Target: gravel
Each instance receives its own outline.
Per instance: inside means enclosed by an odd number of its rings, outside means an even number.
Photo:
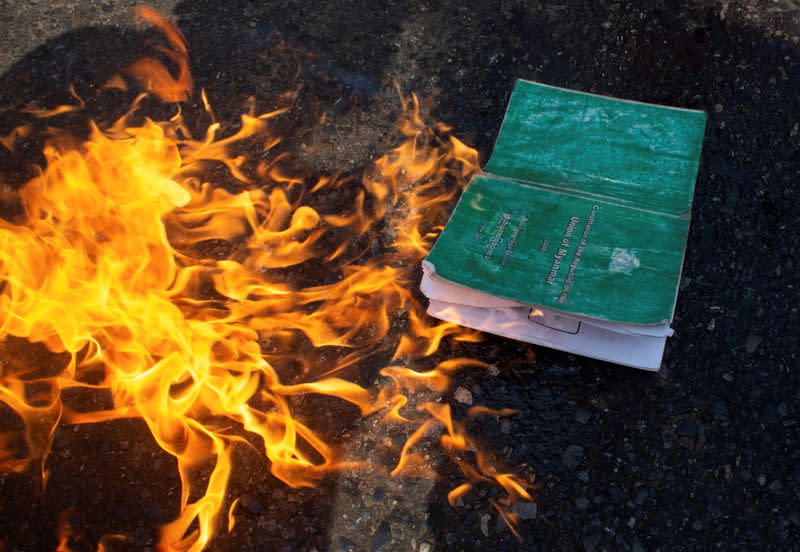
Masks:
[[[709,117],[674,328],[661,372],[653,375],[493,337],[476,344],[445,345],[443,355],[473,356],[494,366],[492,371],[457,375],[454,385],[456,407],[479,404],[518,411],[509,419],[476,418],[469,428],[506,463],[536,482],[536,514],[519,521],[517,541],[490,505],[499,498],[489,487],[476,490],[453,509],[443,497],[460,481],[456,469],[430,456],[442,477],[425,485],[363,474],[324,478],[314,489],[289,489],[272,477],[258,454],[242,451],[228,494],[244,495],[235,529],[214,541],[216,550],[480,550],[791,550],[800,537],[800,466],[798,339],[798,176],[800,172],[800,13],[791,1],[531,2],[500,0],[472,5],[456,2],[352,3],[256,2],[179,2],[174,13],[189,41],[196,82],[206,88],[220,118],[233,120],[250,94],[267,99],[295,85],[284,51],[300,52],[303,113],[292,119],[286,144],[312,173],[357,173],[399,140],[392,129],[399,105],[391,81],[419,94],[430,115],[453,125],[455,134],[488,158],[515,77],[603,94],[705,110]],[[144,424],[123,420],[109,424],[61,428],[55,435],[46,489],[29,473],[0,477],[0,534],[8,550],[54,550],[57,544],[55,526],[60,513],[70,508],[85,549],[94,549],[103,533],[129,534],[129,550],[141,550],[157,542],[159,525],[173,518],[181,498],[174,460],[156,446]],[[104,13],[101,2],[0,3],[0,20],[9,32],[0,37],[0,136],[15,126],[13,109],[33,100],[52,104],[68,99],[65,86],[72,81],[87,98],[121,63],[142,50],[143,36],[120,28],[126,3]],[[0,147],[0,180],[9,184],[37,158],[34,151],[12,157]],[[381,429],[369,422],[353,422],[347,434],[368,449]],[[328,407],[310,415],[340,414]]]

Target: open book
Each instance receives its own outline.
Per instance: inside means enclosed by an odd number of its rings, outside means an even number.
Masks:
[[[674,310],[689,226],[691,205],[706,120],[704,112],[645,104],[582,93],[521,80],[516,83],[495,147],[483,173],[472,178],[450,219],[423,264],[422,292],[430,299],[429,315],[487,332],[642,369],[659,369]]]

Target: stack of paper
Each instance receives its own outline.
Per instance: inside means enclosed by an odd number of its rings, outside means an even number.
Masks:
[[[673,315],[688,232],[692,199],[706,120],[704,112],[650,105],[561,89],[527,81],[517,81],[496,145],[483,173],[472,178],[447,225],[423,264],[422,292],[430,299],[429,315],[495,334],[651,371],[659,368]]]

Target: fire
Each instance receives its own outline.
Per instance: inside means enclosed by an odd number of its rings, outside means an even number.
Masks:
[[[0,222],[0,339],[19,338],[61,354],[67,361],[49,371],[17,361],[0,367],[0,397],[24,422],[24,448],[10,435],[3,436],[0,461],[4,470],[21,472],[37,465],[46,481],[46,463],[56,426],[134,418],[144,420],[159,446],[175,457],[183,486],[179,513],[161,532],[162,549],[202,550],[217,531],[234,527],[237,502],[226,495],[234,447],[247,443],[262,450],[272,473],[291,487],[307,486],[334,470],[364,468],[361,459],[346,458],[313,427],[295,417],[293,396],[326,395],[354,404],[363,416],[381,416],[385,423],[408,426],[410,435],[390,475],[430,475],[431,468],[414,453],[415,444],[433,433],[467,479],[447,497],[453,502],[481,481],[496,484],[507,491],[507,502],[531,499],[525,481],[504,471],[471,439],[446,404],[437,402],[456,369],[487,367],[473,359],[430,360],[444,340],[477,341],[477,333],[430,319],[413,291],[420,262],[445,221],[451,203],[477,168],[477,152],[456,139],[443,124],[425,125],[416,97],[404,98],[400,129],[406,141],[378,160],[360,181],[328,176],[311,181],[287,165],[286,154],[271,154],[280,141],[269,125],[292,105],[264,114],[246,113],[235,130],[216,122],[203,93],[210,124],[202,137],[192,136],[180,114],[160,122],[138,116],[142,95],[121,119],[104,127],[91,122],[89,137],[81,142],[57,132],[44,148],[45,166],[15,194],[23,214]],[[154,57],[129,65],[125,72],[165,102],[181,102],[192,93],[186,44],[178,29],[154,11],[145,8],[139,13],[165,33],[171,47],[159,49],[179,68],[176,78]],[[384,354],[393,359],[377,389],[363,385],[358,370]],[[108,408],[88,409],[65,392],[75,389],[110,400]],[[365,254],[365,244],[378,233],[391,239],[380,252]],[[78,110],[83,103],[77,105],[30,112],[41,118]],[[6,147],[33,134],[27,125],[3,140]],[[242,155],[255,145],[263,153],[254,160]],[[69,530],[62,528],[60,549],[68,549]],[[312,262],[317,281],[302,270]],[[509,413],[476,409],[471,415]],[[117,76],[110,89],[128,86]],[[331,193],[348,199],[331,205]],[[200,467],[213,466],[210,475],[200,476]],[[208,179],[225,169],[221,182]],[[302,368],[288,371],[289,360]]]

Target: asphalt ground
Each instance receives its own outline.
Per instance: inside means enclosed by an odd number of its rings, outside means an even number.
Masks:
[[[477,403],[520,411],[505,422],[490,420],[475,425],[472,432],[536,480],[537,511],[519,524],[520,542],[505,529],[483,495],[452,509],[443,498],[456,479],[443,465],[441,480],[427,485],[344,476],[327,480],[315,489],[298,491],[281,487],[257,460],[244,458],[231,486],[248,497],[238,530],[214,543],[220,550],[479,550],[793,550],[800,536],[800,490],[798,336],[798,181],[800,177],[800,7],[792,1],[724,2],[412,2],[199,2],[162,3],[186,34],[197,85],[205,87],[221,118],[236,116],[248,94],[267,99],[300,82],[304,105],[330,114],[323,123],[300,116],[290,124],[287,146],[312,171],[359,172],[398,140],[392,130],[399,106],[392,82],[421,96],[428,115],[454,126],[454,134],[488,158],[515,77],[617,97],[705,110],[709,115],[682,284],[664,366],[657,376],[494,337],[456,351],[497,365],[499,375],[463,373],[455,384],[469,390]],[[7,474],[0,479],[0,533],[8,550],[53,550],[58,513],[72,507],[85,529],[83,544],[89,550],[104,532],[120,530],[133,536],[131,550],[154,546],[156,526],[175,515],[177,477],[140,423],[125,422],[58,431],[50,464],[54,473],[44,496],[32,478]],[[0,135],[14,127],[15,109],[33,102],[50,104],[66,97],[69,82],[82,90],[101,82],[142,51],[147,35],[128,27],[131,3],[0,2]],[[35,151],[11,156],[0,148],[0,169],[6,182],[21,178]],[[352,428],[354,447],[367,446],[375,429],[367,423]]]

